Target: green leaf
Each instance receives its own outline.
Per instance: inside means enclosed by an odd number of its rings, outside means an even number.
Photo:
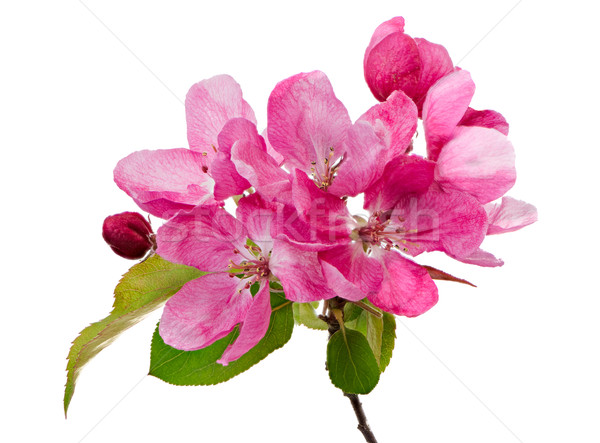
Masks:
[[[367,301],[364,301],[372,308],[382,313],[381,319],[356,305],[348,311],[346,308],[350,303],[345,306],[345,314],[350,314],[352,319],[349,321],[345,321],[345,326],[361,333],[365,336],[372,350],[381,372],[383,372],[390,362],[395,342],[395,331],[396,325],[394,316],[375,307]]]
[[[356,304],[350,302],[345,304],[344,309],[344,319],[346,324],[355,320],[363,313],[363,309],[356,305]]]
[[[174,385],[212,385],[226,381],[245,371],[288,342],[291,337],[294,324],[291,302],[275,294],[271,294],[271,300],[272,312],[269,327],[263,339],[253,348],[241,357],[225,366],[216,363],[229,344],[233,343],[238,334],[237,328],[228,335],[205,348],[195,351],[183,351],[175,349],[165,344],[158,332],[158,326],[153,336],[151,350],[151,360],[149,374]]]
[[[155,254],[146,260],[133,266],[123,277],[115,289],[115,299],[112,310],[109,316],[85,328],[73,342],[68,356],[67,375],[64,398],[64,409],[66,414],[74,392],[76,380],[83,366],[113,341],[124,331],[137,323],[147,314],[160,307],[187,282],[204,274],[197,269],[186,266],[173,264]]]
[[[370,347],[379,366],[380,362],[382,343],[383,329],[383,317],[379,318],[369,313],[365,312],[366,322],[366,337]]]
[[[381,353],[379,363],[380,371],[383,372],[389,364],[391,360],[393,351],[395,345],[396,333],[395,334],[396,327],[396,323],[394,315],[387,312],[383,312],[383,327],[381,349]]]
[[[367,340],[362,333],[348,328],[342,328],[330,338],[327,348],[327,365],[331,382],[345,393],[360,394],[366,394],[372,391],[379,381],[380,373],[379,367]]]
[[[297,324],[301,324],[311,329],[322,330],[327,330],[328,328],[327,323],[319,318],[312,303],[293,303],[293,309],[294,319]]]

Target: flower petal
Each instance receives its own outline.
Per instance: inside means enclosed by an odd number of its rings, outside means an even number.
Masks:
[[[278,166],[282,166],[284,162],[284,159],[282,155],[273,148],[268,139],[268,131],[266,127],[261,134],[266,144],[267,151],[270,156],[276,160]]]
[[[280,168],[276,160],[265,151],[257,148],[253,142],[248,140],[240,140],[234,144],[232,149],[231,158],[239,174],[243,177],[260,193],[266,198],[270,200],[291,201],[291,188],[290,175]]]
[[[276,239],[274,242],[273,252],[269,261],[269,267],[272,272],[280,281],[282,285],[287,299],[297,302],[303,303],[307,302],[327,299],[335,297],[336,293],[326,284],[317,255],[317,252],[305,251],[282,239]]]
[[[329,157],[332,147],[338,158],[342,153],[342,145],[346,136],[346,132],[351,125],[350,117],[344,105],[336,98],[331,85],[325,74],[319,71],[298,74],[278,83],[268,99],[268,138],[274,149],[284,157],[286,165],[298,168],[309,173],[312,166],[310,162],[315,162],[317,171],[324,172],[324,159]]]
[[[328,284],[339,296],[347,300],[358,301],[378,293],[381,287],[381,283],[383,276],[382,271],[382,267],[379,261],[365,254],[360,243],[355,243],[337,247],[328,251],[324,251],[319,254],[321,262],[323,273]]]
[[[518,200],[511,197],[503,197],[501,203],[489,204],[485,207],[488,214],[488,219],[489,225],[487,235],[498,234],[516,231],[535,222],[538,218],[536,208],[532,205],[523,201]]]
[[[403,90],[410,98],[414,95],[421,75],[422,65],[417,44],[410,36],[401,32],[391,32],[365,53],[364,66],[365,78],[370,89],[377,100],[384,101],[394,90]]]
[[[386,149],[370,124],[365,121],[359,121],[348,130],[347,138],[344,144],[343,159],[338,171],[327,191],[332,194],[340,197],[345,196],[355,196],[362,192],[374,181],[378,179],[382,172],[385,164]]]
[[[403,33],[404,31],[405,21],[403,17],[397,16],[387,21],[382,23],[376,28],[374,32],[367,48],[365,52],[364,62],[366,65],[366,61],[372,49],[384,39],[384,38],[393,33]]]
[[[475,90],[475,85],[467,71],[463,70],[458,70],[442,78],[430,88],[423,105],[423,121],[427,145],[428,157],[433,160],[437,160],[441,149],[451,137],[457,125],[465,114]]]
[[[114,171],[114,179],[118,186],[136,201],[141,208],[158,217],[167,218],[182,209],[190,209],[196,205],[204,203],[214,203],[213,192],[214,180],[203,171],[204,160],[201,154],[193,152],[187,149],[178,149],[137,151],[119,161]]]
[[[322,191],[315,184],[304,172],[296,169],[292,173],[292,199],[301,219],[310,225],[316,235],[319,242],[324,241],[329,244],[343,243],[349,241],[349,236],[350,232],[349,225],[353,220],[344,201],[330,193]]]
[[[190,148],[195,151],[206,152],[212,155],[213,147],[218,147],[218,135],[226,123],[232,118],[241,117],[256,123],[256,119],[253,111],[249,104],[243,99],[241,88],[232,77],[225,75],[219,75],[193,85],[187,94],[185,103],[188,140]]]
[[[391,214],[391,226],[400,230],[403,234],[404,252],[414,256],[426,251],[442,251],[454,256],[467,256],[475,251],[485,238],[488,224],[486,211],[476,199],[467,194],[455,191],[451,192],[445,192],[433,187],[427,193],[401,198]]]
[[[215,199],[222,201],[232,196],[241,194],[252,185],[243,177],[239,174],[233,162],[225,152],[218,152],[211,163],[210,171],[211,175],[215,181],[214,190]]]
[[[217,362],[225,366],[230,362],[239,358],[259,343],[264,336],[269,327],[271,311],[269,281],[261,282],[260,289],[253,298],[240,327],[240,332],[234,343],[228,346],[221,357]]]
[[[255,123],[244,118],[232,118],[223,127],[218,136],[218,150],[225,153],[229,156],[231,153],[232,146],[239,140],[249,140],[257,150],[266,151],[266,145],[264,139],[259,134]]]
[[[243,251],[246,243],[247,232],[244,226],[222,208],[213,205],[211,206],[198,206],[188,212],[181,212],[164,224],[157,232],[157,253],[162,257],[171,262],[193,266],[203,271],[225,271],[230,260],[237,258],[234,250]]]
[[[387,210],[393,208],[400,199],[408,194],[425,192],[433,182],[435,163],[415,155],[403,155],[395,158],[387,164],[381,178],[365,191],[364,207],[371,212],[382,210]]]
[[[271,232],[274,228],[273,225],[277,222],[279,206],[284,206],[276,203],[266,201],[258,194],[252,194],[240,199],[236,211],[236,217],[244,226],[247,229],[249,238],[260,247],[264,254],[268,254],[273,248],[273,240]]]
[[[438,291],[436,285],[429,275],[426,269],[393,251],[380,251],[380,259],[383,265],[383,279],[381,289],[378,294],[369,298],[374,305],[388,312],[398,315],[413,317],[423,314],[438,302]]]
[[[159,326],[159,332],[165,343],[177,349],[188,351],[200,349],[209,345],[230,333],[239,322],[243,321],[252,302],[252,297],[248,289],[244,289],[245,282],[236,278],[231,278],[225,273],[204,275],[187,283],[166,303]]]
[[[498,112],[491,110],[483,110],[481,111],[475,110],[469,107],[458,124],[460,126],[477,126],[495,129],[507,136],[509,132],[509,125],[504,117]]]
[[[375,105],[360,117],[358,121],[365,120],[371,124],[380,138],[388,149],[386,156],[388,160],[406,153],[411,141],[417,127],[417,109],[413,101],[402,91],[394,91],[385,102]]]
[[[504,264],[503,260],[497,258],[492,254],[488,252],[481,249],[479,249],[466,257],[452,257],[457,260],[467,264],[471,264],[483,267],[496,267],[501,266]]]
[[[483,204],[490,202],[500,197],[512,187],[516,180],[515,157],[513,146],[504,135],[493,129],[477,127],[458,127],[451,141],[445,145],[438,159],[435,172],[435,178],[444,189],[457,189],[471,194]]]
[[[415,38],[422,64],[421,75],[415,92],[412,98],[416,104],[420,113],[422,109],[425,98],[429,90],[439,79],[452,72],[454,68],[453,63],[446,49],[441,45],[430,42],[422,38]]]

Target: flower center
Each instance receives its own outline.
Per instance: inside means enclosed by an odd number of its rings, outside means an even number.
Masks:
[[[240,276],[241,279],[247,279],[245,289],[249,289],[251,285],[262,279],[268,278],[270,274],[269,263],[269,259],[268,255],[265,257],[260,247],[253,245],[244,245],[249,254],[252,258],[249,259],[242,254],[242,260],[238,262],[231,260],[228,266],[230,277]],[[234,248],[234,253],[240,254],[240,250]]]
[[[324,191],[327,191],[328,187],[331,185],[340,166],[343,163],[344,155],[336,159],[334,157],[335,151],[334,147],[329,147],[329,155],[322,160],[322,162],[312,161],[310,169],[315,183],[318,187]]]
[[[388,251],[394,248],[400,249],[400,244],[407,243],[405,236],[414,231],[406,229],[398,224],[393,223],[395,221],[391,216],[391,211],[377,211],[371,215],[366,225],[355,229],[352,236],[356,240],[362,241],[367,253],[374,246],[378,246],[383,249]],[[405,221],[402,217],[397,216],[397,222],[401,223]],[[406,250],[406,248],[401,249]]]

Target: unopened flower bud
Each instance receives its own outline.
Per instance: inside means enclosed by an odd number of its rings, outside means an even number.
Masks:
[[[134,212],[125,212],[105,218],[103,225],[102,236],[116,254],[127,259],[141,259],[152,249],[156,247],[155,237],[150,224],[141,214]]]

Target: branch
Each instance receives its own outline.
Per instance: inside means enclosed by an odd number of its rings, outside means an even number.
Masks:
[[[351,403],[359,423],[357,427],[361,432],[368,443],[378,443],[368,424],[366,416],[359,398],[357,394],[353,394],[343,393],[349,399]]]

